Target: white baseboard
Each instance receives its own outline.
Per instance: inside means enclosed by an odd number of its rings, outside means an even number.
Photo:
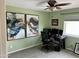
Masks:
[[[73,49],[67,48],[66,47],[67,50],[72,51],[73,51]]]
[[[37,46],[42,44],[43,43],[40,43],[33,45],[23,48],[13,51],[7,53],[9,54],[17,52],[30,48]]]

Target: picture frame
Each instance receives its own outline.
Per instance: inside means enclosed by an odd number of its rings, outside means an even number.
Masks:
[[[6,12],[6,20],[7,34],[7,39],[8,41],[12,40],[21,39],[25,38],[26,34],[24,33],[26,32],[25,27],[25,14],[21,13],[11,12]]]
[[[26,33],[27,37],[31,37],[39,35],[39,16],[38,15],[26,14],[26,23],[27,21],[26,28],[27,26],[26,30],[27,29]]]
[[[79,43],[77,43],[75,44],[74,53],[75,53],[79,55]]]
[[[58,26],[58,19],[51,19],[51,25],[54,26]]]

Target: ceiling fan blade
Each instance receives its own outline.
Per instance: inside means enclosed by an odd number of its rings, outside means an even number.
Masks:
[[[45,10],[49,9],[49,10],[53,11],[53,7],[47,6],[48,7],[43,10]]]
[[[56,6],[65,6],[70,4],[72,3],[63,3],[59,4],[54,5]]]
[[[50,8],[48,8],[43,9],[46,10]]]
[[[62,9],[58,6],[56,6],[56,9]]]

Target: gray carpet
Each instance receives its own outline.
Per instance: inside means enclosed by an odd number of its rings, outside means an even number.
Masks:
[[[59,52],[53,51],[49,51],[41,50],[41,47],[34,47],[29,49],[28,49],[18,52],[11,54],[9,54],[9,58],[79,58],[79,55],[75,54],[74,53],[67,50],[62,50]]]

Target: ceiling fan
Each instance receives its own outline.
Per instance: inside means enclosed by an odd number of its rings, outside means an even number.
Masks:
[[[46,2],[48,3],[48,6],[45,7],[48,7],[43,10],[45,10],[49,9],[49,10],[53,11],[54,8],[59,9],[61,9],[60,6],[65,6],[70,4],[72,3],[59,3],[55,0],[47,0],[49,1],[44,1],[39,3],[42,4]]]

